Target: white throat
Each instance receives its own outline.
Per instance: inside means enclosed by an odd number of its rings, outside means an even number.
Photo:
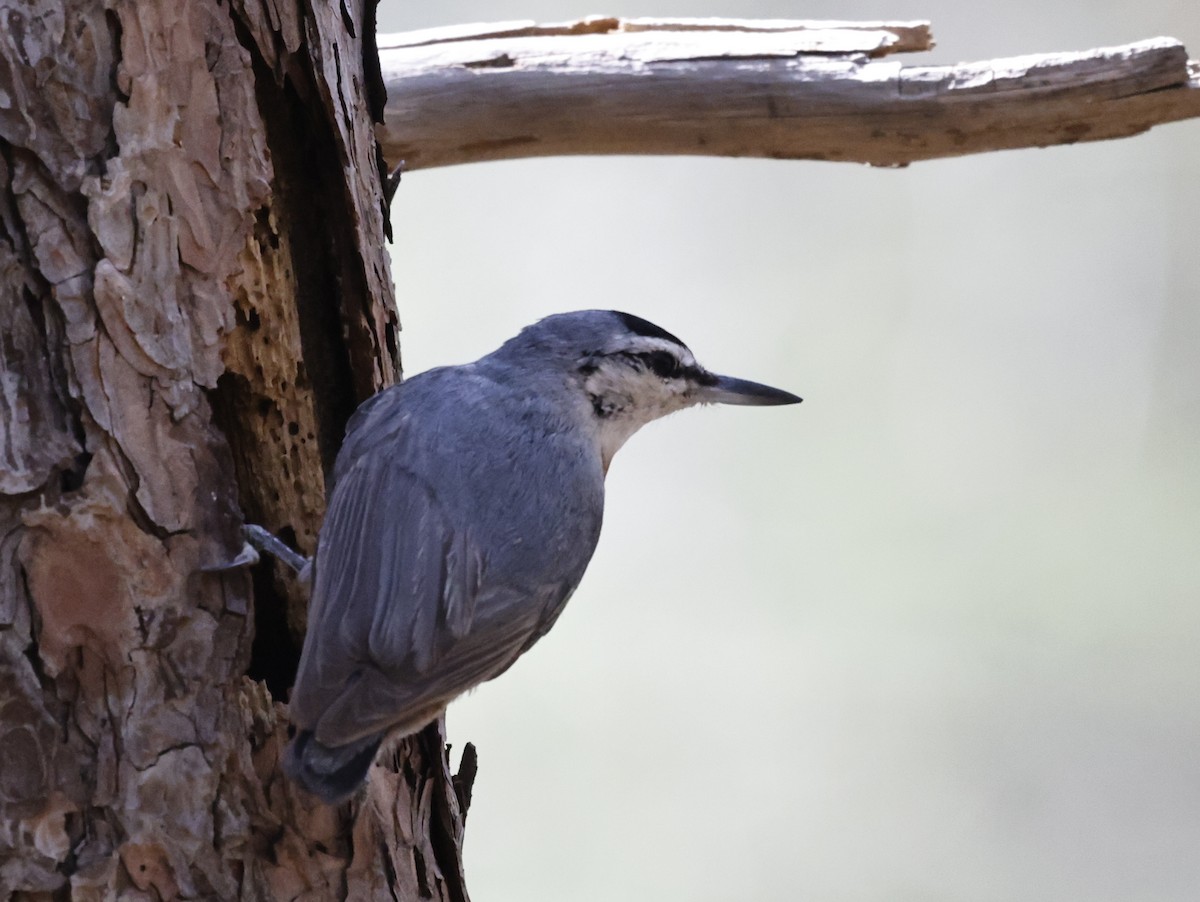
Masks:
[[[682,379],[665,379],[644,370],[640,370],[617,358],[600,359],[595,370],[585,376],[583,386],[591,405],[590,424],[600,451],[603,467],[606,474],[614,455],[635,432],[647,423],[690,406],[696,402],[693,387]],[[655,339],[646,339],[647,349],[669,348],[678,355],[679,348]],[[684,366],[695,366],[695,360],[685,350],[680,360]]]

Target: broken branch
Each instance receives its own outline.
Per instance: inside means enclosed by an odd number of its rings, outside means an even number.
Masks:
[[[380,55],[389,97],[380,137],[388,161],[412,170],[470,162],[538,156],[592,154],[677,154],[856,161],[885,166],[995,150],[1101,140],[1138,134],[1157,124],[1200,116],[1200,67],[1173,38],[1157,38],[1118,47],[941,66],[906,66],[882,56],[931,48],[928,23],[614,19],[599,17],[565,25],[541,26],[524,22],[455,27],[379,37]]]

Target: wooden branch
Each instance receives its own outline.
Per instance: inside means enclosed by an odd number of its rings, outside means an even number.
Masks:
[[[388,162],[411,170],[478,161],[554,155],[597,154],[686,154],[856,161],[885,166],[986,151],[1107,139],[1138,134],[1157,124],[1200,116],[1200,63],[1189,62],[1184,46],[1171,38],[1158,38],[1113,48],[939,66],[908,66],[879,58],[890,53],[920,51],[932,47],[928,24],[598,18],[547,27],[524,22],[446,28],[379,37],[380,55],[389,98],[379,135]]]

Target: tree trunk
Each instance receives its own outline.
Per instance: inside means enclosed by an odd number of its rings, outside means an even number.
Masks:
[[[397,329],[386,253],[381,161],[371,124],[383,115],[371,0],[293,6],[242,0],[26,0],[0,7],[0,652],[0,890],[6,898],[253,899],[414,898],[465,899],[459,854],[468,788],[451,782],[440,724],[406,742],[374,769],[362,800],[333,810],[295,792],[278,769],[286,722],[280,703],[294,673],[304,622],[304,600],[297,586],[265,564],[238,568],[242,517],[264,524],[311,553],[323,508],[323,480],[355,404],[399,376]]]

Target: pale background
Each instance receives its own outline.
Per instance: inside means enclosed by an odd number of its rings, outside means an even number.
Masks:
[[[394,258],[407,372],[478,357],[539,316],[567,309],[610,306],[641,314],[683,337],[707,366],[797,391],[807,400],[793,409],[698,409],[649,427],[622,451],[611,471],[605,535],[584,583],[551,635],[502,678],[449,709],[450,741],[478,743],[482,764],[465,840],[468,885],[475,900],[815,900],[837,902],[1200,900],[1200,124],[1187,122],[1121,142],[1001,153],[885,171],[847,164],[656,158],[554,159],[470,166],[406,175],[396,200]],[[590,13],[932,19],[939,48],[913,64],[1111,45],[1162,34],[1180,37],[1200,57],[1200,4],[1195,1],[802,3],[620,2],[585,6],[532,2],[383,3],[381,31],[512,17],[557,21]]]

